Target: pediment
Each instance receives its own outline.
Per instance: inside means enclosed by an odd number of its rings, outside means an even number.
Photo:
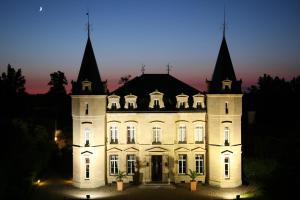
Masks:
[[[206,149],[201,147],[198,147],[191,149],[191,151],[206,151]]]
[[[226,151],[222,151],[221,154],[233,154],[233,152],[228,150],[224,150]]]
[[[178,151],[185,152],[190,151],[190,149],[184,147],[181,147],[174,149],[174,151]]]
[[[139,151],[139,149],[132,147],[130,147],[126,149],[123,151],[130,152],[135,152]]]
[[[108,151],[122,151],[122,149],[121,149],[114,147],[107,150]]]
[[[153,148],[146,149],[146,151],[151,152],[165,152],[170,150],[160,147],[151,147]]]
[[[82,152],[80,153],[85,155],[88,154],[94,154],[92,152],[88,151],[83,151],[85,152]]]

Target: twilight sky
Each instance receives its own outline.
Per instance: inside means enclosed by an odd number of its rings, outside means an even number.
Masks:
[[[26,80],[26,91],[30,93],[44,93],[48,91],[49,74],[59,70],[64,72],[69,82],[68,89],[69,92],[71,79],[76,81],[87,37],[86,27],[87,21],[86,11],[89,10],[92,29],[91,38],[102,80],[108,80],[108,85],[111,91],[119,86],[118,81],[120,77],[129,74],[136,76],[141,74],[142,63],[146,65],[146,73],[166,73],[166,64],[172,65],[171,74],[177,78],[201,90],[206,90],[205,78],[211,79],[212,74],[221,42],[224,4],[226,5],[226,19],[227,23],[226,38],[237,77],[242,79],[244,88],[255,83],[260,75],[267,73],[273,76],[283,77],[288,80],[295,76],[300,75],[300,0],[291,0],[1,0],[0,9],[0,73],[6,71],[8,62],[15,68],[21,68]],[[44,8],[40,13],[40,6]]]

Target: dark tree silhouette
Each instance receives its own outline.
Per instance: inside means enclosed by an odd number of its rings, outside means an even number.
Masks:
[[[58,71],[51,74],[50,75],[51,79],[49,83],[47,84],[51,86],[48,93],[55,94],[66,94],[65,85],[69,84],[63,72],[59,71]]]
[[[7,67],[7,73],[3,72],[1,77],[0,80],[1,94],[8,95],[22,94],[25,93],[25,78],[22,74],[22,72],[20,68],[17,70],[15,70],[9,63]]]
[[[130,80],[131,76],[132,75],[128,75],[126,76],[122,76],[119,81],[118,83],[121,84],[125,84]]]

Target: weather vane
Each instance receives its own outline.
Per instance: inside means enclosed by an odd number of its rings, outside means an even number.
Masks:
[[[166,67],[167,69],[167,74],[170,74],[171,68],[174,66],[172,66],[168,63]]]
[[[225,4],[224,7],[224,14],[223,19],[224,17],[223,28],[222,26],[223,30],[223,37],[225,37],[225,33],[226,27],[227,26],[226,23],[226,13]]]
[[[90,35],[90,29],[89,16],[89,12],[88,10],[86,14],[88,18],[87,30],[88,32],[88,38]]]
[[[141,69],[142,74],[146,73],[145,72],[145,67],[146,67],[143,63]]]

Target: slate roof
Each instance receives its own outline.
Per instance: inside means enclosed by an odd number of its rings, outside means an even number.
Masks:
[[[96,95],[105,94],[106,92],[105,86],[103,83],[101,79],[97,64],[92,45],[89,35],[88,37],[80,69],[78,77],[76,82],[73,82],[73,94],[98,94]],[[92,83],[92,91],[86,92],[88,91],[82,91],[82,84],[81,86],[82,81],[86,81],[85,80],[91,81]]]
[[[212,81],[208,81],[208,93],[241,93],[241,81],[237,81],[236,78],[230,55],[225,37],[224,35],[222,41],[220,48],[216,63],[212,77]],[[232,82],[232,89],[230,90],[224,91],[222,88],[222,81],[224,80],[231,80]]]
[[[124,96],[132,94],[137,96],[137,110],[149,110],[150,94],[156,90],[164,94],[163,98],[165,106],[165,110],[176,110],[176,96],[183,93],[189,96],[189,106],[192,107],[192,96],[196,94],[200,93],[200,91],[179,80],[172,76],[168,74],[142,74],[142,75],[134,78],[126,83],[122,86],[111,93],[117,95],[121,97],[120,103],[122,108],[124,104]]]

